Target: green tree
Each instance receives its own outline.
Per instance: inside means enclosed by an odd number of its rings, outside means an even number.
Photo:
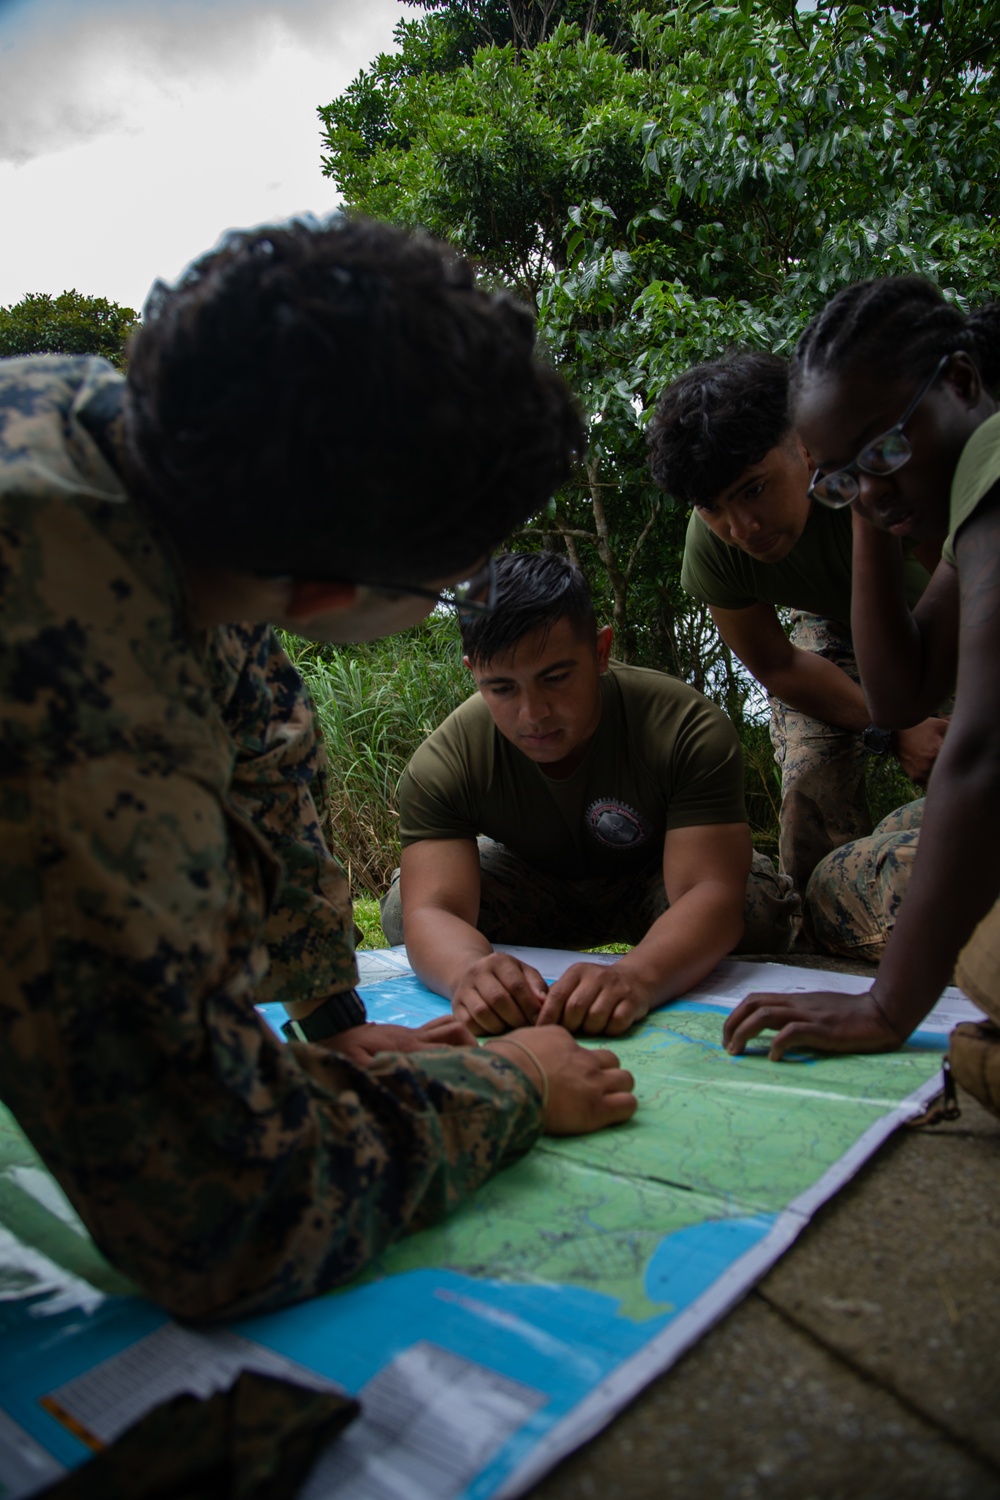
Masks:
[[[891,8],[822,4],[809,14],[789,4],[602,6],[603,31],[587,7],[528,0],[519,9],[536,27],[528,41],[502,30],[504,5],[440,2],[420,20],[401,23],[399,54],[381,58],[324,110],[325,170],[355,209],[448,237],[479,262],[485,273],[535,304],[547,347],[590,414],[592,447],[579,477],[531,527],[534,543],[561,546],[578,556],[615,621],[623,654],[677,670],[738,713],[747,684],[677,584],[684,517],[658,497],[647,478],[643,427],[661,389],[680,370],[735,343],[788,351],[806,319],[841,285],[865,276],[907,270],[926,272],[962,301],[998,292],[996,199],[1000,177],[1000,104],[993,37],[1000,1],[934,0]],[[471,48],[473,21],[489,43]]]
[[[0,309],[0,356],[8,356],[47,353],[101,355],[120,368],[124,368],[128,336],[139,326],[136,311],[99,297],[88,297],[70,289],[53,298],[47,294],[29,294],[19,303]]]

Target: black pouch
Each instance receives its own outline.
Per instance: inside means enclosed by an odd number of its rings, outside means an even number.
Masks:
[[[271,1376],[244,1371],[230,1388],[203,1400],[191,1395],[178,1396],[151,1411],[99,1454],[45,1491],[46,1500],[285,1500],[296,1493],[322,1451],[361,1409],[356,1401],[340,1393],[307,1388]]]

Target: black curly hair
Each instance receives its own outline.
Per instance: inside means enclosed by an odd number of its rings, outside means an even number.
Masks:
[[[748,350],[732,350],[720,360],[692,367],[666,388],[660,398],[647,432],[652,473],[656,485],[679,501],[690,505],[710,502],[787,436],[790,426],[788,411],[788,365],[770,353]]]
[[[805,329],[796,346],[790,376],[790,401],[793,408],[806,378],[831,372],[877,366],[881,376],[909,375],[916,380],[930,372],[943,355],[965,351],[975,363],[988,390],[994,391],[1000,379],[1000,303],[987,303],[966,315],[956,304],[945,299],[938,286],[924,277],[908,275],[862,281],[841,289]]]
[[[510,296],[477,290],[470,266],[447,246],[379,223],[341,217],[321,223],[300,221],[230,234],[182,276],[176,287],[154,286],[130,353],[125,404],[126,442],[134,479],[182,555],[203,564],[262,574],[354,582],[424,582],[468,567],[541,506],[568,476],[585,440],[582,420],[564,382],[536,358],[534,317]]]

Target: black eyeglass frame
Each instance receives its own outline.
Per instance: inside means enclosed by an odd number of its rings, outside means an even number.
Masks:
[[[907,407],[902,417],[894,425],[865,444],[861,454],[868,452],[891,437],[898,437],[907,449],[897,461],[887,467],[876,469],[866,466],[860,454],[851,462],[825,475],[817,468],[814,472],[807,493],[809,498],[831,509],[841,509],[853,503],[861,491],[856,471],[879,477],[896,472],[906,464],[912,456],[912,448],[905,436],[903,429],[946,368],[952,357],[950,353],[942,356],[934,369]],[[853,479],[853,492],[836,498],[821,493],[819,488],[838,476]]]
[[[454,608],[458,614],[489,615],[496,606],[496,570],[494,557],[490,557],[485,564],[468,579],[447,589],[437,591],[420,586],[365,580],[364,586],[390,593],[416,597],[431,600],[438,604]],[[480,592],[485,590],[486,599],[470,597],[473,590]],[[469,595],[457,592],[466,589],[470,591]]]

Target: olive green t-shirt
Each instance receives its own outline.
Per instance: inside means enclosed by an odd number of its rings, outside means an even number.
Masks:
[[[688,523],[681,576],[683,589],[706,604],[728,610],[746,609],[760,602],[803,610],[849,626],[851,601],[852,529],[850,506],[837,511],[814,502],[800,539],[785,558],[773,563],[762,562],[719,539],[695,509]],[[904,585],[908,603],[915,604],[928,583],[928,574],[913,556],[904,557]]]
[[[954,544],[957,531],[971,515],[1000,478],[1000,412],[985,421],[975,430],[963,449],[952,482],[950,498],[949,534],[942,550],[942,557],[952,565],[956,563]]]
[[[565,879],[630,873],[661,860],[666,831],[689,826],[745,822],[742,759],[735,730],[723,712],[688,685],[657,671],[615,664],[601,677],[602,713],[598,730],[582,764],[566,780],[553,780],[497,730],[487,705],[478,692],[455,710],[417,750],[403,775],[400,793],[400,830],[403,846],[422,840],[487,837],[497,840],[541,872]]]

